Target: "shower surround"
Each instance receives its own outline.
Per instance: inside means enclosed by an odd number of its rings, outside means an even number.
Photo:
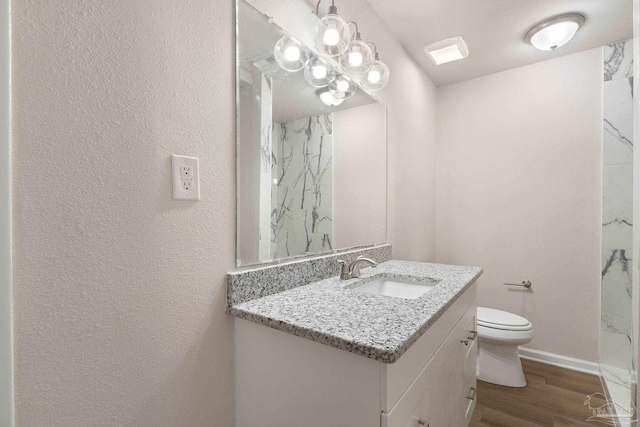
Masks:
[[[271,199],[272,203],[271,224],[271,258],[275,259],[298,255],[310,252],[314,253],[332,250],[333,228],[333,187],[333,119],[332,114],[323,114],[281,123],[274,123],[272,182]]]
[[[626,41],[604,46],[603,93],[603,181],[602,244],[601,343],[600,359],[601,369],[611,396],[620,412],[630,411],[631,393],[633,373],[636,368],[633,361],[632,294],[633,180],[633,95],[633,41]]]

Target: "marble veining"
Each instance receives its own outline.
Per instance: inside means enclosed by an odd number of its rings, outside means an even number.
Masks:
[[[602,218],[602,242],[603,248],[611,249],[632,250],[633,222],[633,164],[627,163],[628,164],[606,165],[603,168],[603,195]]]
[[[632,293],[632,271],[631,266],[632,258],[630,250],[618,249],[603,249],[603,256],[602,285],[602,330],[608,332],[619,334],[626,337],[625,341],[631,342],[632,338],[632,307],[631,303]]]
[[[604,80],[606,81],[613,80],[618,78],[631,77],[633,76],[633,44],[631,40],[611,44],[604,47]]]
[[[227,309],[228,313],[233,306],[249,301],[271,295],[321,280],[340,275],[340,265],[336,262],[340,258],[350,263],[360,255],[371,258],[379,262],[391,261],[392,255],[392,245],[385,244],[373,247],[350,250],[311,258],[296,260],[278,264],[257,267],[228,273],[227,280]]]
[[[362,269],[363,277],[344,281],[336,276],[265,297],[234,305],[230,309],[231,314],[244,319],[386,363],[395,363],[410,347],[483,272],[480,268],[392,260],[382,263],[376,268]],[[373,295],[355,291],[352,287],[379,274],[397,275],[438,282],[428,293],[414,300]]]
[[[332,186],[333,138],[331,113],[299,119],[275,125],[274,130],[274,167],[272,171],[273,184],[272,189],[271,235],[272,248],[271,258],[276,259],[308,253],[316,253],[332,250],[333,229]]]
[[[623,421],[635,416],[635,409],[633,404],[631,391],[633,382],[632,374],[628,370],[615,368],[608,366],[601,366],[602,376],[605,378],[610,398],[614,403],[614,407],[618,416],[623,417]],[[630,423],[622,421],[620,427],[630,426]]]
[[[605,165],[631,163],[633,159],[633,78],[625,78],[604,82],[603,86],[604,140],[603,152]]]

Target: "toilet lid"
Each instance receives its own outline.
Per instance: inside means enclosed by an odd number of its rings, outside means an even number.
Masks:
[[[530,322],[525,318],[505,311],[482,307],[477,307],[477,324],[497,329],[515,329],[520,330],[531,326]]]

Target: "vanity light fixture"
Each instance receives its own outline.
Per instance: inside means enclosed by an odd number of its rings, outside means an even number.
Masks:
[[[318,88],[325,87],[331,83],[336,78],[336,73],[328,62],[321,58],[311,56],[306,63],[304,67],[304,75],[307,82],[313,86]]]
[[[283,36],[276,44],[274,51],[274,56],[278,64],[285,70],[291,72],[297,72],[303,68],[307,59],[308,54],[302,45],[298,41],[293,38],[288,36]]]
[[[469,50],[467,45],[462,36],[456,36],[429,45],[423,48],[429,57],[436,65],[440,65],[446,63],[458,60],[463,59],[469,56]]]
[[[344,75],[338,75],[328,86],[329,91],[336,99],[343,100],[347,99],[351,97],[356,93],[358,88],[356,84],[348,77]]]
[[[373,53],[371,49],[361,38],[357,23],[351,21],[347,24],[352,24],[355,26],[356,30],[353,37],[346,50],[340,55],[338,60],[343,70],[350,74],[357,75],[361,75],[367,72],[370,68],[374,60]]]
[[[364,88],[369,91],[377,91],[385,87],[389,80],[389,68],[380,60],[374,43],[362,41],[357,23],[353,21],[346,22],[338,16],[334,0],[332,0],[327,15],[321,18],[314,28],[314,43],[318,51],[316,55],[291,36],[284,36],[276,43],[273,56],[280,67],[289,72],[304,70],[304,76],[308,83],[317,88],[327,88],[327,91],[317,91],[318,95],[326,105],[334,106],[353,96],[358,91],[358,85],[354,79]],[[322,58],[333,57],[338,62],[340,75],[327,60]],[[319,7],[322,0],[318,0],[315,13],[318,17]],[[349,25],[355,25],[353,39]],[[368,46],[373,44],[373,50]]]
[[[324,104],[330,107],[339,106],[345,99],[338,99],[331,93],[329,89],[325,87],[316,91],[317,95]]]
[[[386,86],[389,80],[390,72],[387,66],[379,58],[376,46],[374,43],[370,42],[367,44],[372,44],[374,47],[374,61],[371,67],[365,74],[360,82],[361,86],[370,91],[376,91],[380,90]]]
[[[314,42],[315,46],[321,54],[333,57],[340,55],[347,49],[351,40],[351,32],[347,23],[341,18],[338,15],[334,0],[332,0],[332,4],[329,8],[328,14],[321,18],[319,22],[314,27]],[[316,9],[316,16],[319,12],[319,7],[322,0],[319,0]]]
[[[524,38],[526,42],[531,44],[539,50],[548,51],[553,51],[566,44],[572,39],[578,30],[584,23],[586,19],[584,15],[576,13],[571,13],[567,14],[559,15],[544,20],[536,24],[526,33]]]

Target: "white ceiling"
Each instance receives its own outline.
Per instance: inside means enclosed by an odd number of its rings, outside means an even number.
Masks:
[[[614,42],[632,38],[632,0],[368,0],[374,8],[400,40],[404,47],[415,59],[438,87],[598,47]],[[559,14],[577,11],[586,16],[586,22],[571,42],[553,52],[543,52],[524,42],[523,38],[528,29],[541,20]],[[422,48],[437,41],[458,35],[463,36],[469,47],[470,55],[466,59],[437,66],[433,64]],[[384,51],[381,56],[384,62]]]

